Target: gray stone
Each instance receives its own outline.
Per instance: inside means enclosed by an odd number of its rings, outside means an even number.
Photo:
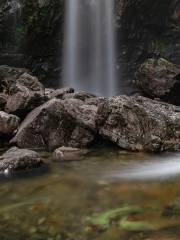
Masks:
[[[11,113],[16,115],[20,117],[20,118],[24,118],[27,114],[35,108],[41,105],[47,101],[47,99],[42,91],[41,92],[29,91],[28,89],[24,89],[24,91],[22,92],[20,91],[13,95],[8,98],[5,108],[5,110],[7,113]]]
[[[83,102],[79,100],[75,99],[62,100],[56,99],[52,99],[43,105],[37,108],[30,113],[25,119],[22,123],[15,137],[11,141],[11,143],[16,143],[20,147],[37,147],[45,149],[55,149],[61,146],[81,147],[85,147],[92,143],[94,139],[96,132],[96,125],[95,118],[97,110],[97,107],[93,105],[87,105]]]
[[[88,93],[84,91],[79,91],[81,92],[69,93],[65,94],[63,97],[63,99],[70,99],[70,98],[74,99],[78,99],[84,101],[85,101],[92,98],[96,98],[96,96],[94,94]]]
[[[2,66],[0,66],[0,90],[3,91],[9,95],[12,95],[20,91],[23,92],[28,89],[30,91],[44,91],[44,88],[42,84],[38,81],[37,77],[33,76],[27,69],[19,68],[15,68],[4,65]]]
[[[0,157],[0,171],[6,173],[24,170],[27,170],[40,167],[44,165],[44,164],[39,155],[37,152],[25,149],[20,149],[16,147],[12,147],[11,149],[6,152],[1,156]]]
[[[2,111],[0,111],[0,135],[11,136],[14,132],[14,131],[18,129],[20,123],[20,119],[17,116],[6,113]]]
[[[53,158],[56,160],[61,161],[75,161],[82,160],[85,156],[87,154],[88,150],[84,149],[75,148],[69,147],[61,147],[57,149],[56,149],[53,154]]]
[[[74,93],[74,89],[69,87],[64,87],[66,88],[62,88],[54,90],[49,90],[49,94],[46,89],[46,92],[49,99],[55,98],[59,99],[63,99],[64,95],[66,94],[70,94]]]
[[[174,64],[164,59],[160,58],[161,59],[149,59],[139,67],[138,71],[136,73],[136,83],[138,87],[142,90],[145,95],[150,97],[153,98],[158,98],[167,102],[175,104],[180,104],[180,100],[179,96],[180,90],[180,66]]]
[[[99,130],[99,133],[102,137],[111,141],[118,145],[120,147],[124,149],[135,151],[153,151],[151,152],[170,150],[180,150],[180,112],[177,112],[175,106],[142,97],[136,97],[120,96],[107,99],[99,106],[98,113],[97,122]]]

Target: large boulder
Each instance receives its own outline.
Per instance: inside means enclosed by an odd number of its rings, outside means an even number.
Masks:
[[[107,99],[99,106],[98,111],[97,123],[99,128],[99,134],[104,138],[109,140],[113,142],[122,148],[129,150],[136,151],[153,151],[151,152],[170,150],[180,150],[180,111],[178,107],[146,98],[142,97],[136,97],[120,96]]]
[[[56,99],[52,99],[43,105],[37,108],[27,115],[25,119],[22,123],[16,136],[10,141],[20,147],[38,147],[44,149],[55,149],[61,146],[81,147],[85,147],[90,144],[91,144],[94,139],[96,132],[96,127],[95,118],[97,111],[97,107],[93,105],[87,105],[80,100],[74,99],[62,100]]]
[[[0,66],[0,90],[7,93],[8,95],[12,95],[20,91],[24,91],[24,89],[28,89],[30,91],[44,91],[44,88],[42,84],[38,81],[37,77],[33,76],[29,71],[29,70],[22,68],[16,68],[3,65],[4,66]]]
[[[12,147],[11,149],[6,152],[1,156],[0,157],[0,172],[9,173],[17,171],[26,170],[27,170],[40,167],[44,165],[44,164],[40,157],[38,153],[34,151],[25,149],[19,149],[16,147]]]
[[[5,110],[6,112],[11,113],[17,115],[22,118],[23,118],[32,110],[47,101],[48,98],[45,94],[45,90],[43,85],[38,81],[37,77],[33,76],[27,69],[19,68],[14,68],[7,66],[0,66],[0,90],[7,94],[0,94],[0,104],[1,110]]]
[[[29,71],[27,69],[23,68],[18,68],[12,67],[5,65],[1,65],[0,68],[0,90],[3,91],[9,91],[9,89],[11,85],[16,83],[17,79],[23,74],[25,73],[29,73]]]
[[[20,119],[16,116],[14,115],[8,114],[2,111],[0,111],[0,137],[5,136],[11,136],[14,132],[14,131],[18,129],[20,123]]]
[[[176,104],[180,104],[180,99],[179,95],[180,91],[180,66],[178,66],[164,59],[160,58],[161,59],[149,59],[139,67],[138,71],[136,73],[136,82],[138,86],[142,91],[145,95],[154,98],[159,98],[170,103]]]
[[[34,76],[31,74],[28,73],[24,73],[17,79],[17,83],[13,86],[11,88],[14,93],[19,92],[17,91],[21,91],[21,87],[23,92],[23,87],[24,87],[31,91],[44,91],[44,86],[39,82],[38,78]]]
[[[14,114],[20,117],[20,118],[24,118],[27,114],[35,108],[41,105],[48,100],[42,91],[36,91],[38,92],[32,91],[27,90],[29,89],[24,89],[24,91],[20,91],[16,93],[13,95],[9,96],[5,107],[5,111],[8,113]]]

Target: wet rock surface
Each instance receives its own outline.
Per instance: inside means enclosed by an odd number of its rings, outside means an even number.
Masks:
[[[87,145],[91,144],[94,139],[96,131],[95,115],[97,111],[97,107],[92,105],[85,105],[82,101],[74,99],[64,100],[53,99],[48,102],[32,111],[26,118],[22,123],[20,127],[18,132],[15,137],[11,142],[16,143],[20,147],[37,147],[47,149],[54,149],[60,146],[82,147],[86,147]]]
[[[5,135],[6,136],[11,136],[14,132],[14,131],[18,129],[20,123],[20,119],[16,116],[14,115],[8,114],[2,111],[0,111],[0,135],[1,137]]]
[[[98,108],[98,115],[97,122],[100,135],[109,140],[113,142],[122,148],[134,151],[153,151],[176,150],[180,149],[180,113],[176,111],[176,107],[163,103],[146,98],[142,97],[134,97],[120,96],[105,100]]]
[[[0,157],[0,169],[1,173],[2,171],[6,173],[18,171],[31,169],[40,167],[44,165],[44,164],[39,155],[39,154],[34,151],[29,150],[25,149],[20,149],[16,147],[13,147],[10,149],[1,156]]]
[[[138,71],[136,73],[136,83],[146,96],[148,96],[152,98],[158,98],[173,104],[180,104],[180,100],[179,96],[180,90],[180,66],[174,64],[164,59],[160,58],[161,59],[149,59],[139,67]]]

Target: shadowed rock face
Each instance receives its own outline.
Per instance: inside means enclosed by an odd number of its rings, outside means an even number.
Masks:
[[[44,165],[44,164],[39,155],[39,154],[34,151],[29,150],[25,149],[18,149],[17,147],[13,147],[1,156],[0,157],[0,172],[2,172],[9,173],[18,171],[31,169],[40,167]]]
[[[84,147],[90,144],[94,139],[96,131],[95,116],[97,111],[97,107],[93,105],[87,105],[80,100],[72,99],[61,101],[63,100],[53,99],[36,109],[31,112],[26,118],[21,125],[17,134],[11,142],[16,144],[21,147],[37,147],[45,149],[54,149],[61,146]]]
[[[0,93],[0,111],[4,111],[5,106],[7,102],[8,96],[6,94],[2,93]]]
[[[100,135],[109,140],[113,142],[119,146],[125,149],[136,151],[153,151],[176,150],[180,148],[180,113],[176,112],[176,108],[172,105],[165,104],[145,98],[141,97],[133,97],[122,96],[111,98],[106,100],[99,106],[98,113],[97,123]]]
[[[136,73],[136,83],[146,96],[148,96],[152,98],[159,98],[165,101],[175,104],[179,105],[180,103],[179,92],[180,94],[180,66],[174,64],[164,59],[161,58],[157,60],[155,59],[149,59],[144,63],[141,65]]]

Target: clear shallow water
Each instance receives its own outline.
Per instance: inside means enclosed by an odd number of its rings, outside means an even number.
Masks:
[[[155,156],[138,153],[132,153],[122,152],[112,149],[101,150],[99,149],[89,154],[84,161],[63,163],[56,162],[52,162],[50,158],[45,160],[49,163],[49,170],[22,174],[6,179],[1,179],[0,186],[0,239],[3,240],[23,240],[27,239],[57,240],[117,240],[178,240],[180,235],[180,211],[177,210],[180,205],[180,170],[179,168],[180,154],[167,154],[160,156]],[[154,228],[150,231],[144,231],[140,230],[136,232],[121,228],[116,223],[111,225],[105,231],[99,231],[95,228],[89,228],[88,217],[114,209],[133,206],[137,206],[143,210],[138,216],[128,216],[130,220],[137,221],[144,221],[150,223]],[[173,212],[173,206],[176,206],[177,211]],[[165,170],[166,174],[162,174]]]

